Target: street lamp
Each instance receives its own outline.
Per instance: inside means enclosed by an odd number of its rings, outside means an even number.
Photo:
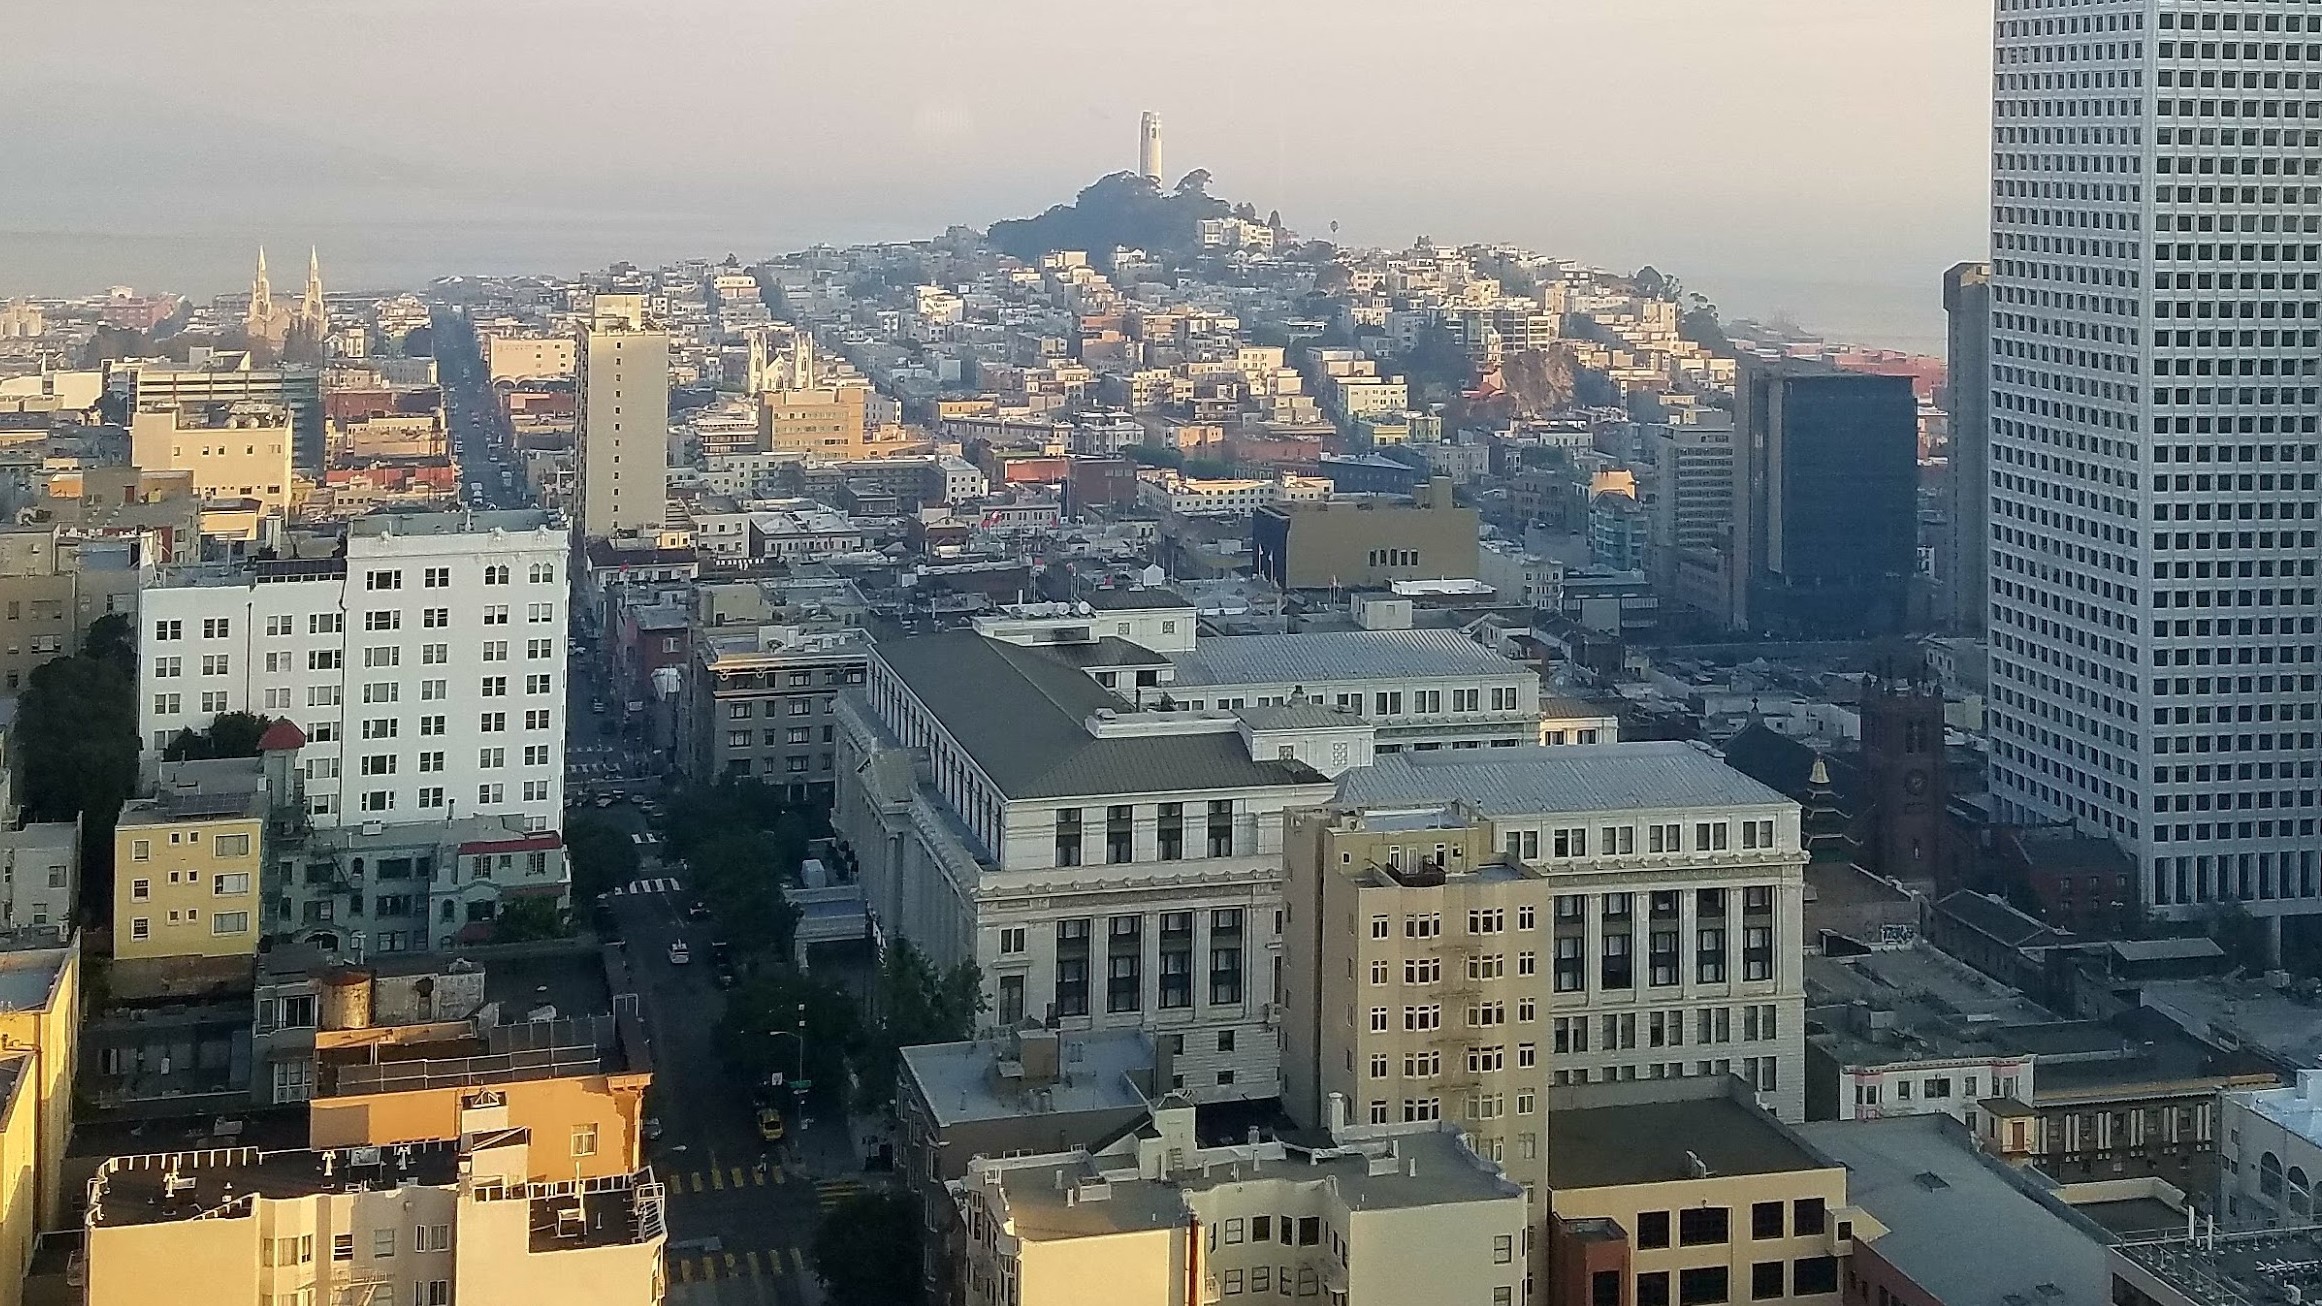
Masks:
[[[794,1030],[773,1029],[769,1031],[769,1038],[792,1037],[797,1041],[796,1073],[793,1080],[793,1088],[801,1098],[808,1083],[804,1071],[804,1053],[806,1049],[805,1022],[805,1004],[799,1003],[797,1009],[797,1024]]]

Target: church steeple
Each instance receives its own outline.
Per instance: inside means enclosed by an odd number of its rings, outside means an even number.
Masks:
[[[274,306],[263,246],[259,249],[248,309],[245,318],[245,334],[254,346],[277,340]]]
[[[319,343],[328,333],[328,314],[324,298],[324,289],[319,262],[319,251],[310,246],[310,261],[306,284],[295,324],[301,335],[312,342]]]

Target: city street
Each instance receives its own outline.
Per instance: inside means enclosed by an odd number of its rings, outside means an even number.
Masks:
[[[611,897],[618,928],[630,955],[652,1044],[656,1078],[648,1106],[660,1123],[662,1136],[648,1147],[651,1164],[669,1192],[669,1277],[675,1302],[810,1302],[815,1299],[808,1259],[815,1225],[823,1206],[860,1187],[858,1180],[826,1166],[820,1183],[798,1159],[798,1146],[827,1159],[838,1142],[839,1168],[853,1157],[850,1145],[812,1132],[845,1129],[843,1122],[791,1123],[794,1137],[775,1150],[758,1138],[748,1089],[729,1074],[716,1046],[716,1027],[724,1005],[706,957],[715,927],[684,918],[689,897],[665,866],[648,859],[638,882]],[[632,806],[620,803],[607,811],[622,823],[643,828]],[[683,966],[669,962],[669,945],[682,938],[693,959]]]
[[[478,355],[467,345],[468,337],[448,311],[437,311],[434,336],[437,342],[438,382],[442,390],[447,427],[454,443],[462,477],[462,501],[481,507],[510,508],[529,506],[529,498],[510,449],[510,436]],[[502,485],[501,472],[509,471],[511,484]]]

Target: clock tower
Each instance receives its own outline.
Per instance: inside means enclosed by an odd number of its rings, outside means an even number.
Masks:
[[[1919,886],[1932,887],[1936,878],[1948,796],[1944,763],[1942,693],[1932,681],[1886,677],[1866,680],[1860,706],[1863,734],[1863,758],[1869,784],[1873,828],[1870,839],[1871,868],[1878,874]]]

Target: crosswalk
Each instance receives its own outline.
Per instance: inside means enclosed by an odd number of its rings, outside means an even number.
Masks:
[[[714,1191],[785,1184],[788,1180],[786,1172],[779,1166],[760,1167],[735,1165],[714,1167],[677,1174],[672,1181],[672,1191],[679,1193]]]
[[[816,1183],[819,1208],[827,1211],[835,1208],[851,1198],[869,1191],[863,1183],[850,1180],[821,1180]]]
[[[679,891],[682,886],[678,879],[671,877],[656,877],[636,880],[625,886],[617,886],[610,891],[612,896],[625,896],[647,894],[672,893]]]
[[[698,1253],[670,1253],[667,1258],[672,1276],[680,1283],[746,1278],[776,1278],[788,1275],[805,1276],[810,1272],[802,1248],[771,1248]]]

